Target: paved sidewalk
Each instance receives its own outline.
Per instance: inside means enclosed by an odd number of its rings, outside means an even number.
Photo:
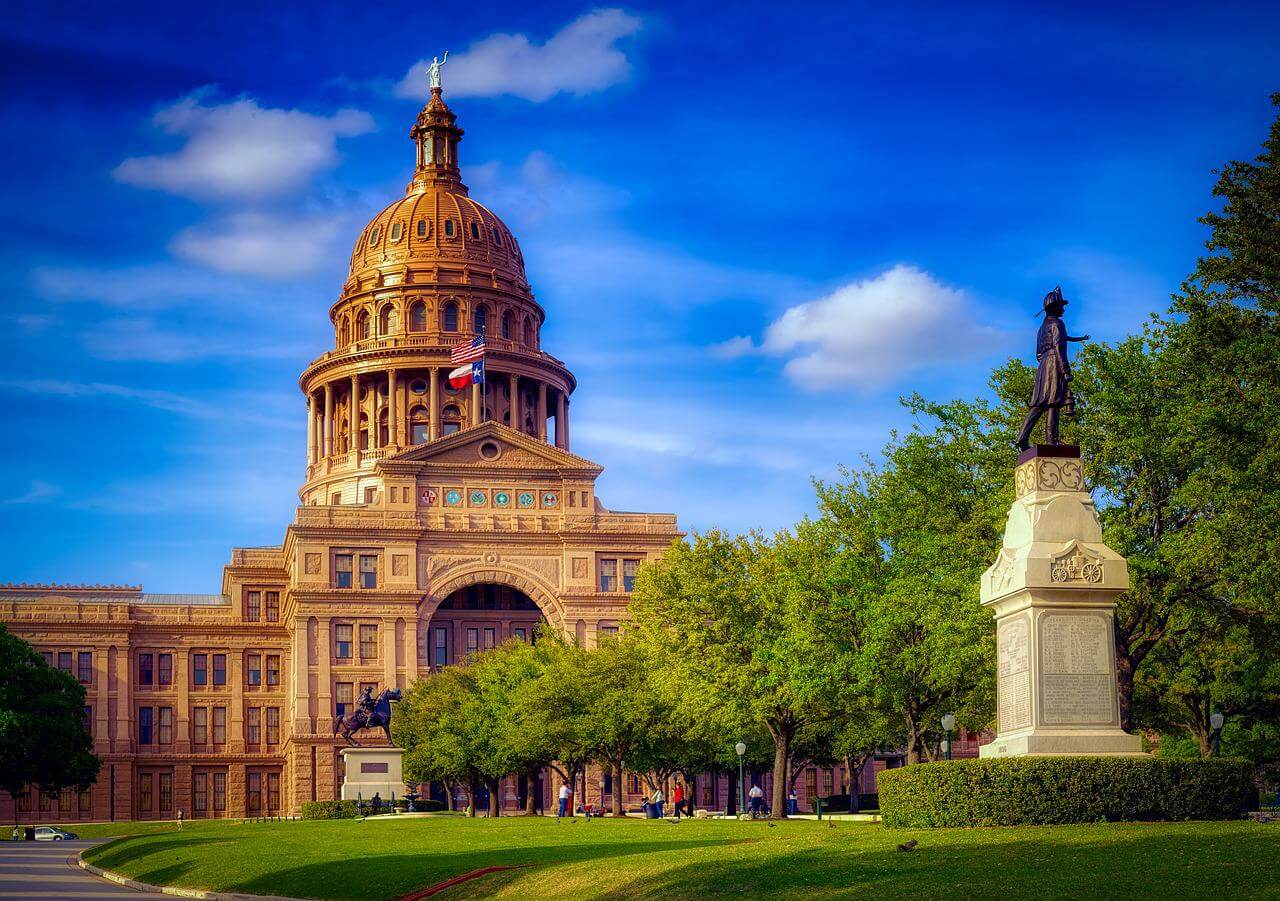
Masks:
[[[135,899],[165,899],[170,897],[162,894],[139,892],[92,875],[75,865],[77,853],[102,842],[100,839],[56,842],[20,842],[0,841],[0,898],[47,899]]]

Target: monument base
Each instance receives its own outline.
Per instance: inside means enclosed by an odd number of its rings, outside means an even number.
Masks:
[[[1146,756],[1141,747],[1141,738],[1118,729],[1076,730],[1052,730],[1041,729],[996,736],[995,740],[979,748],[979,758],[1003,758],[1027,756]]]
[[[344,762],[344,776],[340,796],[342,800],[371,800],[376,793],[384,801],[403,798],[408,791],[403,779],[402,761],[405,750],[398,748],[344,748],[340,753]]]

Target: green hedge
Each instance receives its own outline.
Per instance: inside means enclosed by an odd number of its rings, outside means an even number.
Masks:
[[[327,800],[323,801],[304,802],[302,806],[302,816],[303,820],[312,819],[331,819],[354,818],[358,816],[356,801],[348,800]]]
[[[412,804],[412,810],[416,812],[440,812],[444,810],[444,804],[440,801],[432,799],[417,799]]]
[[[1164,821],[1230,819],[1239,817],[1256,803],[1253,765],[1247,761],[1230,759],[1168,759],[1152,757],[1025,757],[1004,759],[973,759],[920,764],[880,772],[878,776],[880,809],[884,824],[893,827],[1004,826],[1128,821]]]

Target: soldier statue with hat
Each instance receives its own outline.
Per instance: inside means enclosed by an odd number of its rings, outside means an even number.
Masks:
[[[1069,384],[1072,378],[1067,352],[1067,342],[1089,340],[1089,335],[1077,337],[1068,335],[1061,317],[1067,302],[1059,285],[1046,295],[1043,302],[1044,321],[1038,331],[1036,348],[1037,368],[1034,387],[1029,406],[1016,442],[1020,450],[1028,449],[1030,434],[1042,415],[1046,420],[1046,444],[1061,445],[1059,429],[1059,411],[1064,408],[1069,414],[1073,411],[1074,399]]]

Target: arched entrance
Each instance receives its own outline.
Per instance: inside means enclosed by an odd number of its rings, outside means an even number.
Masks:
[[[537,626],[546,622],[537,603],[519,588],[510,585],[481,582],[457,588],[447,595],[432,611],[424,624],[426,660],[432,670],[465,660],[468,656],[494,648],[510,640],[533,642]]]

